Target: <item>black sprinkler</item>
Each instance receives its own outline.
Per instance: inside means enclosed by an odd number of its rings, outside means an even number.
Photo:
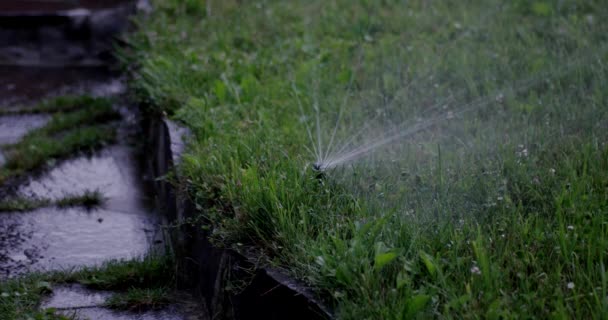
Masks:
[[[315,178],[321,180],[325,178],[325,173],[323,164],[319,162],[315,162],[312,166],[312,168],[315,174]]]

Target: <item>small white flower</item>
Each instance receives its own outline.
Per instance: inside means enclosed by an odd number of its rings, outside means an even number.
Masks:
[[[325,261],[323,257],[321,256],[317,256],[315,260],[318,265],[323,266],[325,265]]]
[[[481,274],[481,271],[478,266],[472,266],[470,270],[472,274],[479,275]]]
[[[549,170],[552,175],[554,175],[556,172],[557,171],[553,168],[552,168]]]
[[[520,144],[521,145],[518,145],[519,150],[515,152],[518,157],[527,157],[528,155],[528,150],[525,146]]]
[[[574,226],[570,225],[568,225],[567,228],[569,230],[574,230]]]
[[[571,290],[575,288],[575,284],[572,282],[568,282],[567,287],[567,288]]]
[[[499,93],[496,97],[495,99],[497,101],[495,102],[502,103],[504,102],[504,98],[505,98],[503,93]]]

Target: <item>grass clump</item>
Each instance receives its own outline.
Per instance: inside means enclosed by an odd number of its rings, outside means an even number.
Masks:
[[[4,281],[0,281],[0,313],[1,319],[25,319],[48,320],[68,320],[70,318],[56,314],[54,310],[39,310],[39,306],[43,297],[52,291],[50,283],[46,281],[42,276],[35,274],[18,279],[12,279]]]
[[[167,288],[161,287],[159,288],[147,288],[143,289],[139,288],[131,288],[124,292],[113,294],[106,302],[106,306],[113,309],[135,311],[156,310],[164,308],[172,302],[170,298],[171,294]]]
[[[60,208],[81,206],[90,209],[101,206],[105,199],[102,193],[97,190],[93,191],[87,190],[81,195],[69,195],[59,199],[54,202]]]
[[[55,200],[43,198],[14,197],[0,200],[0,212],[19,212],[30,211],[44,207],[55,206],[60,208],[75,207],[80,206],[89,209],[101,206],[105,200],[103,194],[99,191],[86,190],[82,195],[68,195]]]
[[[102,109],[111,107],[111,100],[106,98],[94,97],[86,95],[68,95],[64,96],[59,96],[45,100],[33,106],[27,107],[4,109],[0,110],[0,116],[13,115],[47,113],[68,112],[83,108],[91,110],[92,109]]]
[[[41,168],[53,159],[61,159],[80,151],[86,151],[98,148],[115,140],[116,136],[115,129],[107,124],[120,118],[120,114],[113,109],[110,100],[103,98],[93,98],[86,96],[68,97],[55,98],[49,102],[44,102],[36,107],[20,110],[24,112],[54,112],[50,121],[44,126],[30,132],[20,141],[14,144],[1,146],[5,154],[6,162],[0,170],[0,181]]]
[[[92,150],[100,147],[115,140],[116,134],[114,128],[101,126],[90,126],[71,130],[65,133],[59,138],[42,135],[33,135],[7,149],[6,160],[4,166],[0,170],[0,181],[10,177],[20,175],[26,172],[38,169],[47,164],[47,162],[53,159],[61,159],[80,151]]]
[[[40,208],[49,206],[51,203],[51,201],[47,199],[34,199],[28,198],[18,197],[16,198],[4,199],[0,200],[0,212],[16,212],[31,211]]]
[[[148,18],[140,18],[141,30],[129,37],[134,52],[129,58],[139,66],[132,88],[142,101],[186,124],[195,133],[180,168],[200,209],[213,228],[213,238],[220,246],[257,248],[267,265],[277,267],[312,286],[334,308],[339,319],[476,318],[602,318],[608,310],[605,278],[608,199],[608,95],[604,87],[608,81],[606,39],[608,24],[598,22],[608,15],[608,8],[599,1],[477,1],[457,2],[329,1],[243,3],[238,1],[213,2],[198,11],[179,1],[155,1],[158,9]],[[326,162],[350,159],[325,172],[321,179],[309,168],[317,161]]]
[[[82,108],[68,113],[63,113],[55,114],[46,125],[29,133],[24,139],[25,142],[28,138],[45,135],[51,136],[66,130],[98,124],[105,123],[120,119],[120,114],[114,110],[110,104],[104,104],[99,106]]]
[[[172,257],[157,255],[149,255],[143,258],[124,261],[109,261],[98,267],[89,267],[72,273],[65,277],[58,278],[63,282],[76,282],[85,285],[91,289],[106,290],[127,290],[131,288],[148,289],[170,286],[173,281]]]

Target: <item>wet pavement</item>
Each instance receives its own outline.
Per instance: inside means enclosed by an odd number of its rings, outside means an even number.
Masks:
[[[4,132],[0,137],[0,145],[16,143],[31,130],[44,126],[51,117],[47,115],[12,115],[10,116],[6,116],[0,117],[0,132]]]
[[[118,320],[181,320],[187,318],[186,313],[190,307],[186,305],[171,305],[162,310],[153,310],[142,312],[135,314],[127,312],[110,310],[103,307],[104,303],[112,294],[112,292],[104,291],[95,291],[89,290],[80,285],[69,285],[55,288],[53,297],[44,301],[43,308],[53,308],[67,316],[74,316],[79,319]]]
[[[61,270],[81,266],[92,266],[111,259],[128,259],[142,256],[151,248],[157,247],[162,248],[162,237],[158,230],[160,222],[143,193],[143,188],[138,182],[138,170],[130,148],[123,146],[115,146],[105,149],[90,157],[85,156],[64,162],[40,178],[34,179],[20,188],[19,193],[25,197],[59,199],[65,196],[82,194],[88,190],[99,190],[107,200],[101,208],[89,210],[82,208],[61,209],[53,207],[45,208],[29,212],[5,213],[0,218],[0,248],[0,269],[3,277],[10,277],[32,271]]]
[[[161,219],[155,212],[151,200],[147,195],[143,175],[140,169],[133,137],[138,116],[126,107],[117,106],[123,116],[123,122],[117,126],[121,142],[89,155],[76,155],[70,159],[49,164],[50,169],[34,177],[28,179],[16,188],[18,194],[25,197],[59,199],[65,196],[82,194],[86,191],[100,191],[105,198],[103,205],[96,209],[74,208],[62,209],[50,207],[27,212],[0,213],[0,279],[19,276],[32,271],[67,270],[84,266],[93,266],[112,259],[127,259],[140,257],[152,250],[162,250],[164,246],[160,227]],[[100,319],[117,320],[128,319],[157,320],[190,319],[192,313],[188,313],[180,306],[172,306],[164,310],[134,313],[125,311],[118,312],[103,308],[103,303],[112,293],[87,290],[79,285],[54,288],[52,296],[41,306],[57,308],[60,313],[80,319]],[[30,84],[23,80],[11,90],[0,95],[0,104],[6,108],[33,103],[43,97],[64,94],[90,93],[94,95],[112,96],[124,92],[121,79],[109,76],[104,79],[94,72],[83,72],[81,81],[75,75],[70,79],[61,79],[60,83],[52,83],[54,76],[40,77],[51,82],[32,81],[33,88],[21,88]],[[31,130],[44,125],[49,119],[49,115],[0,116],[0,144],[15,143]],[[48,72],[55,73],[61,70],[44,68],[36,70],[29,68],[28,73],[39,75]],[[7,78],[5,73],[0,78]],[[89,78],[90,73],[96,76]]]
[[[116,36],[127,29],[129,25],[128,16],[133,13],[136,7],[136,2],[129,0],[97,1],[93,0],[21,0],[17,1],[1,1],[0,6],[0,65],[24,65],[55,66],[78,65],[83,66],[104,65],[112,59],[112,46]]]
[[[112,259],[128,259],[142,256],[151,251],[164,248],[159,216],[155,212],[140,169],[137,149],[138,117],[132,108],[123,105],[125,89],[124,78],[107,66],[107,40],[125,28],[129,1],[119,0],[102,1],[90,0],[22,0],[18,1],[0,1],[0,109],[17,109],[50,97],[69,94],[83,94],[114,97],[117,102],[115,106],[124,117],[118,125],[119,143],[90,154],[78,154],[67,160],[49,162],[47,168],[9,188],[21,196],[58,199],[68,195],[79,195],[87,191],[100,191],[106,199],[98,209],[48,207],[28,212],[0,213],[0,280],[19,276],[33,271],[63,270],[96,265]],[[164,310],[135,313],[113,311],[102,307],[112,292],[92,291],[80,285],[67,285],[53,288],[53,294],[43,303],[42,308],[54,308],[66,315],[81,318],[117,320],[128,319],[155,320],[170,320],[200,318],[182,305],[170,306]],[[16,143],[28,132],[45,124],[51,116],[42,114],[0,116],[0,145]],[[0,166],[4,160],[0,150]],[[53,26],[54,21],[62,22]]]
[[[0,109],[7,109],[35,103],[44,98],[69,94],[87,94],[97,96],[109,96],[122,94],[126,90],[123,77],[115,71],[107,67],[84,67],[80,66],[64,67],[13,66],[0,65]]]

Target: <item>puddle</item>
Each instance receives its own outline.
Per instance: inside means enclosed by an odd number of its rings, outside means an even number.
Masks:
[[[0,221],[0,231],[3,235],[0,239],[0,269],[5,277],[10,277],[30,271],[65,270],[75,267],[97,265],[110,259],[128,259],[146,255],[155,237],[155,224],[149,217],[141,214],[130,214],[102,209],[89,212],[78,209],[61,210],[54,208],[35,210],[34,212],[5,214]]]
[[[87,265],[94,265],[110,259],[127,259],[142,256],[152,247],[162,245],[158,219],[143,192],[132,150],[125,146],[114,146],[106,149],[90,157],[83,157],[64,162],[38,179],[34,179],[20,188],[19,192],[25,196],[57,199],[67,195],[81,194],[88,190],[100,190],[107,200],[101,208],[89,211],[83,208],[60,209],[53,207],[40,209],[35,211],[3,214],[0,218],[0,268],[3,277],[10,277],[34,270],[58,270]]]
[[[111,146],[96,153],[90,157],[85,156],[64,162],[39,178],[31,180],[19,189],[20,194],[27,197],[58,199],[69,195],[82,194],[88,190],[92,191],[97,190],[101,192],[106,199],[103,209],[119,212],[136,213],[144,214],[149,216],[153,210],[148,198],[144,194],[137,162],[132,155],[133,151],[129,146]]]

